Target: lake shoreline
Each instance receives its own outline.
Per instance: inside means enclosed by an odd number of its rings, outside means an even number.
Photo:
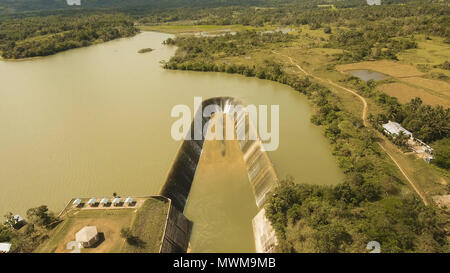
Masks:
[[[246,104],[263,105],[280,105],[280,148],[269,155],[280,178],[290,175],[297,177],[299,181],[317,184],[333,184],[342,180],[342,175],[331,153],[328,143],[323,137],[320,129],[310,123],[311,107],[308,100],[288,86],[273,82],[222,73],[193,73],[189,71],[173,71],[162,69],[160,62],[174,55],[176,47],[163,45],[162,42],[173,35],[154,32],[143,32],[133,38],[116,40],[97,46],[82,48],[49,58],[41,58],[24,62],[0,62],[0,79],[5,87],[0,92],[0,110],[7,114],[1,115],[0,122],[5,133],[0,136],[0,147],[4,152],[0,154],[2,190],[0,194],[0,213],[12,211],[23,215],[27,209],[44,203],[53,210],[60,210],[69,199],[79,196],[110,196],[114,191],[123,196],[157,195],[181,143],[171,139],[171,125],[175,120],[170,115],[170,108],[183,103],[191,108],[194,95],[205,99],[217,96],[240,97]],[[252,192],[243,193],[230,187],[230,183],[223,182],[212,187],[218,194],[216,198],[210,200],[210,193],[195,185],[189,202],[193,202],[191,213],[208,216],[223,210],[224,200],[242,199],[240,206],[254,207],[254,200],[244,197]],[[251,230],[250,222],[255,213],[243,214],[229,228]],[[137,50],[146,47],[156,49],[150,54],[137,54]],[[194,232],[194,237],[201,241],[210,235]],[[213,246],[220,248],[222,237],[219,233]],[[217,226],[225,226],[221,221],[228,218],[215,218]],[[253,246],[253,237],[244,240]],[[298,156],[303,153],[311,154],[308,158]],[[210,209],[206,204],[213,204],[218,209]],[[323,168],[329,170],[325,175],[319,171]],[[21,193],[21,199],[15,196],[16,191]]]

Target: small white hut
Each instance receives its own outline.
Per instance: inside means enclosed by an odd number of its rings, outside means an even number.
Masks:
[[[80,243],[83,247],[87,248],[88,247],[92,247],[99,239],[99,234],[97,230],[96,226],[86,226],[81,229],[81,230],[77,232],[75,236],[76,242]]]

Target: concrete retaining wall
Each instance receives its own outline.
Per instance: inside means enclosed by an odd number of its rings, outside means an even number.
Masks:
[[[182,144],[170,169],[165,183],[162,188],[160,194],[169,198],[172,203],[171,211],[166,230],[161,252],[186,252],[192,224],[182,213],[185,208],[203,148],[204,140],[194,140],[194,123],[196,119],[200,123],[202,129],[211,117],[203,117],[202,111],[197,110],[189,132],[192,140],[185,140]],[[249,180],[254,194],[256,205],[261,209],[268,196],[268,193],[278,185],[279,181],[270,159],[265,151],[253,125],[249,121],[248,116],[244,109],[234,112],[234,127],[246,166]],[[264,215],[264,208],[255,217],[253,221],[253,227],[257,252],[272,252],[277,242],[275,234],[270,223]],[[202,109],[214,105],[218,106],[215,112],[229,113],[230,106],[243,105],[240,101],[230,97],[218,97],[202,101]],[[257,136],[252,141],[251,135]]]
[[[253,218],[252,223],[255,241],[255,248],[257,253],[274,253],[275,249],[278,242],[275,232],[269,220],[265,216],[265,209],[261,209],[259,213]]]
[[[168,217],[167,216],[166,225],[160,250],[160,253],[184,253],[188,250],[189,243],[192,227],[192,222],[185,217],[178,209],[173,206],[170,201]]]
[[[245,111],[242,109],[235,113],[235,122],[234,127],[239,141],[239,145],[243,154],[247,169],[250,183],[251,184],[257,206],[261,208],[264,203],[269,192],[278,185],[278,178],[271,162],[267,154],[264,150],[260,139],[252,140],[247,137],[251,134],[257,135],[253,125],[248,121],[248,117]],[[178,152],[176,158],[168,174],[166,181],[161,190],[160,194],[171,199],[174,205],[179,211],[183,212],[189,195],[190,190],[203,148],[204,140],[184,140]],[[209,106],[218,105],[218,110],[226,114],[230,106],[243,105],[240,101],[229,97],[218,97],[203,101],[202,106],[202,110]],[[202,111],[196,111],[195,120],[201,121],[201,128],[209,121],[210,117],[203,117]],[[194,139],[194,122],[193,120],[189,134]],[[241,126],[243,122],[248,126]]]

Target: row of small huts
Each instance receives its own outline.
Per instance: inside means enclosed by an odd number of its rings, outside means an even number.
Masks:
[[[98,199],[94,197],[92,198],[91,198],[87,201],[87,205],[94,206],[100,205],[107,206],[111,204],[114,206],[120,206],[125,205],[132,206],[136,203],[132,197],[127,197],[122,203],[122,199],[120,197],[116,197],[111,200],[111,202],[109,198],[103,198],[99,200],[101,201],[97,201]],[[78,198],[74,200],[72,204],[76,206],[80,206],[84,205],[84,204],[81,198]]]

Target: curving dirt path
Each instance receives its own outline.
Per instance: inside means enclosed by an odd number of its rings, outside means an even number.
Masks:
[[[422,200],[424,204],[424,205],[428,206],[428,202],[425,197],[415,184],[407,175],[400,165],[394,158],[385,148],[382,144],[378,142],[379,146],[388,154],[391,159],[396,165],[403,175],[408,181],[413,188]]]
[[[328,83],[336,87],[344,90],[351,93],[356,96],[362,101],[363,105],[362,117],[363,123],[365,127],[368,127],[366,117],[368,109],[367,101],[360,95],[353,90],[347,88],[339,85],[335,83],[330,80],[328,80]]]
[[[318,80],[329,84],[335,87],[346,91],[354,95],[360,99],[363,104],[362,117],[363,123],[365,127],[369,127],[366,119],[368,108],[367,100],[363,97],[353,90],[340,85],[330,80],[326,80],[316,76],[309,73],[293,60],[293,58],[287,55],[282,54],[272,50],[272,53],[286,57],[290,60],[291,64],[297,67],[301,72],[307,76],[313,77]],[[422,200],[425,205],[428,206],[428,202],[425,197],[416,185],[408,176],[401,166],[387,150],[382,144],[378,142],[378,145],[382,148],[395,164],[402,174]]]

